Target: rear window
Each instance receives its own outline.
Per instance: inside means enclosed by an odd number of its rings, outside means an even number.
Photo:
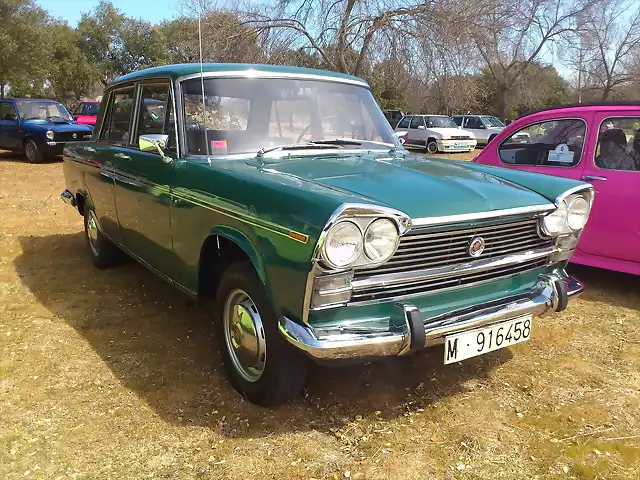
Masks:
[[[499,155],[502,162],[507,164],[558,167],[572,167],[580,163],[584,146],[586,130],[586,123],[581,119],[558,119],[529,125],[520,129],[508,137],[499,147]]]
[[[608,117],[601,123],[595,157],[595,163],[598,168],[609,170],[634,171],[640,171],[640,117]]]

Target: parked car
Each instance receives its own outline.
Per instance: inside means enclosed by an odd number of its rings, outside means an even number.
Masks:
[[[494,116],[488,115],[458,115],[451,118],[459,128],[472,132],[477,140],[478,145],[486,146],[491,141],[506,127],[499,119]],[[526,132],[520,132],[514,140],[528,141]]]
[[[477,142],[474,136],[470,131],[458,129],[457,126],[450,117],[441,115],[419,115],[405,115],[395,128],[395,132],[407,132],[404,136],[406,147],[417,147],[424,148],[428,153],[447,152],[469,152],[475,149]]]
[[[156,67],[120,77],[106,89],[93,140],[66,146],[64,158],[65,189],[61,197],[83,216],[89,255],[97,268],[114,266],[123,251],[190,296],[211,300],[211,315],[228,378],[238,391],[257,404],[274,405],[291,399],[304,385],[309,358],[321,361],[358,360],[408,354],[438,343],[445,343],[444,363],[450,364],[531,338],[533,317],[566,308],[569,297],[582,291],[582,284],[564,271],[591,205],[592,187],[586,183],[470,164],[411,155],[400,144],[364,81],[353,76],[310,69],[264,65],[204,64],[202,78],[199,64]],[[159,120],[148,126],[136,110],[148,99],[165,102]]]
[[[492,165],[585,181],[595,185],[596,198],[592,215],[581,237],[572,262],[640,275],[640,211],[637,207],[640,203],[640,102],[633,104],[608,104],[569,106],[538,111],[521,117],[511,124],[484,150],[473,160],[478,164]],[[530,136],[528,142],[513,141],[522,132]]]
[[[47,158],[61,155],[66,143],[91,139],[93,128],[89,126],[76,124],[69,113],[63,105],[53,100],[35,99],[1,99],[0,104],[0,149],[24,153],[28,161],[32,163],[39,163]]]
[[[393,129],[395,127],[405,114],[400,110],[384,110],[383,112],[385,117]]]
[[[73,113],[76,123],[81,124],[85,124],[94,126],[96,122],[99,109],[100,105],[100,101],[90,100],[86,101],[81,101],[77,106]]]

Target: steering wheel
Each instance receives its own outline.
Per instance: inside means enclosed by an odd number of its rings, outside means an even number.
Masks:
[[[299,143],[302,139],[309,131],[311,127],[311,123],[305,127],[301,133],[297,138],[295,143]],[[355,126],[354,122],[349,122],[351,129],[351,133],[353,138],[357,138],[357,130]],[[338,118],[335,116],[327,116],[322,119],[323,121],[327,120],[332,121],[338,121]],[[336,126],[333,127],[337,130],[338,130]]]
[[[311,124],[308,124],[297,138],[295,142],[297,144],[298,142],[299,144],[302,139],[308,132],[311,127]]]

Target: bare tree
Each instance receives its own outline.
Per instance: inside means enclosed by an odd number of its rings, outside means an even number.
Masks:
[[[640,56],[640,4],[633,0],[601,0],[590,8],[586,13],[580,29],[571,38],[571,42],[565,52],[566,63],[578,69],[579,77],[578,88],[579,92],[598,92],[604,102],[614,93],[624,95],[622,87],[640,78],[635,64]]]
[[[497,111],[502,118],[506,117],[507,105],[506,101],[513,86],[525,73],[528,66],[540,59],[552,42],[577,29],[581,16],[596,0],[497,0],[495,8],[483,13],[471,33],[475,44],[485,63],[488,74],[493,80],[497,89],[496,95]]]

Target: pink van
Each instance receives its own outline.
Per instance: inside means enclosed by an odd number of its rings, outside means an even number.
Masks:
[[[509,125],[474,158],[473,162],[587,181],[595,186],[596,194],[590,217],[571,262],[640,275],[640,102],[622,104],[613,103],[558,107],[523,115]]]

